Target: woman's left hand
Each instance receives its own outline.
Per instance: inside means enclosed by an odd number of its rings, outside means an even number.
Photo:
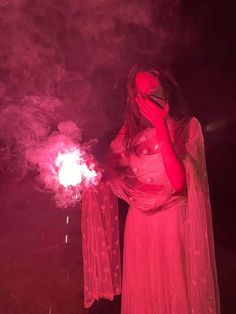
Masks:
[[[161,123],[166,121],[169,114],[169,106],[167,102],[163,109],[161,108],[156,104],[154,102],[147,98],[145,98],[141,96],[137,96],[136,99],[137,103],[138,103],[141,114],[147,119],[155,126],[159,125]]]

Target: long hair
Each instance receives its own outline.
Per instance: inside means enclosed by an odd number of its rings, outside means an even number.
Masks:
[[[150,65],[136,65],[131,68],[128,76],[127,93],[126,121],[126,130],[124,140],[124,144],[128,152],[136,154],[135,147],[134,148],[135,138],[136,134],[141,131],[148,127],[152,126],[150,122],[146,118],[141,115],[140,111],[135,99],[137,94],[137,90],[135,80],[137,73],[142,72],[146,72],[151,74],[156,77],[159,81],[161,86],[163,87],[165,99],[168,101],[169,107],[169,114],[173,119],[178,120],[186,116],[181,109],[181,104],[179,92],[178,85],[173,77],[168,70],[159,69],[154,66]]]

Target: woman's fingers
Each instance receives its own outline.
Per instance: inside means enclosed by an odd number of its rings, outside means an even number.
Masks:
[[[161,115],[162,115],[163,111],[164,110],[160,108],[155,104],[151,102],[147,102],[142,105],[143,109],[149,111],[153,114],[156,115],[156,114]]]
[[[136,100],[139,106],[140,112],[141,114],[149,120],[152,121],[153,119],[162,118],[166,118],[168,115],[169,111],[169,107],[168,103],[163,107],[165,108],[160,108],[154,103],[149,99],[142,97],[138,95],[136,98]]]
[[[137,101],[140,107],[144,108],[153,109],[153,106],[155,106],[152,102],[146,99],[142,98],[139,96],[137,97]]]
[[[164,108],[165,113],[168,114],[169,112],[169,104],[167,102]]]

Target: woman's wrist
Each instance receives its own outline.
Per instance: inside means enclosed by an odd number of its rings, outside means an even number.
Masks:
[[[167,122],[166,120],[158,120],[160,121],[156,122],[155,127],[157,135],[158,142],[163,143],[169,142],[170,138],[169,131],[168,127]]]
[[[155,126],[156,130],[159,130],[164,128],[168,128],[167,123],[167,119],[165,118],[160,117],[162,118],[156,118],[154,124],[154,128]]]

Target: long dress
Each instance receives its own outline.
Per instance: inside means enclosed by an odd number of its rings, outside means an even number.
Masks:
[[[122,280],[122,314],[193,314],[220,313],[218,289],[215,262],[211,212],[204,152],[204,145],[200,123],[196,118],[183,121],[169,121],[168,125],[173,144],[186,169],[187,189],[178,193],[173,189],[167,177],[156,137],[155,129],[149,128],[137,135],[136,141],[139,155],[128,154],[123,146],[124,128],[117,136],[111,144],[112,157],[111,166],[107,171],[111,189],[115,195],[129,202],[129,208],[125,224],[123,269]],[[111,279],[110,289],[115,295],[114,285],[119,294],[118,283]],[[110,259],[111,278],[112,277],[114,260]],[[108,232],[104,223],[103,225],[106,236]],[[112,299],[108,294],[107,298]]]

